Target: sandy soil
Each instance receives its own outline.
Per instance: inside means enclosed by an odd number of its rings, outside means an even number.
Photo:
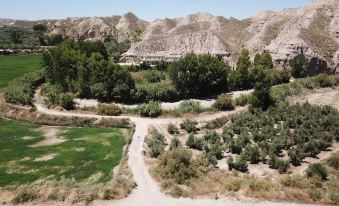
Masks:
[[[45,155],[35,159],[34,161],[38,162],[47,161],[53,159],[54,159],[57,154],[48,154],[46,155]]]
[[[334,107],[338,109],[339,111],[339,87],[334,88],[336,89],[328,88],[318,89],[313,92],[309,94],[304,95],[295,97],[292,97],[290,101],[295,103],[298,102],[302,103],[304,102],[308,102],[312,104],[323,105],[329,105]]]
[[[35,131],[42,132],[45,138],[41,141],[36,143],[37,144],[31,145],[29,146],[31,147],[36,147],[45,146],[56,145],[62,143],[66,141],[66,139],[64,139],[60,136],[58,134],[60,131],[59,127],[42,127],[38,129]]]
[[[241,205],[258,205],[262,206],[277,205],[300,205],[293,203],[287,203],[263,201],[255,201],[247,202],[235,200],[229,198],[216,200],[212,199],[200,199],[178,198],[170,197],[160,192],[160,186],[153,180],[148,171],[148,168],[144,161],[142,153],[144,149],[144,140],[150,126],[160,124],[167,124],[171,122],[176,124],[183,120],[179,118],[157,118],[157,119],[126,116],[114,117],[117,118],[128,118],[135,123],[135,132],[133,136],[132,142],[129,148],[128,157],[128,164],[132,171],[135,180],[137,184],[137,188],[126,198],[118,201],[107,201],[97,200],[91,203],[91,205],[98,206],[112,205],[119,206],[132,206],[136,205],[141,206],[150,206],[154,205],[169,206],[183,205],[188,206],[202,206],[209,205],[214,206]],[[51,115],[74,116],[100,118],[104,118],[104,116],[87,114],[83,114],[51,110],[47,108],[42,104],[41,97],[36,93],[35,98],[35,102],[34,104],[39,112]],[[247,110],[245,108],[239,108],[230,112],[222,112],[214,114],[206,114],[202,116],[197,116],[195,119],[200,122],[212,120],[224,116]]]

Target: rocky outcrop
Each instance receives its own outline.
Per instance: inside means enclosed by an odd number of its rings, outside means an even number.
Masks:
[[[8,26],[21,27],[32,28],[33,25],[41,23],[47,25],[48,29],[47,34],[61,34],[69,37],[78,39],[95,40],[101,39],[108,35],[112,35],[120,41],[128,40],[134,41],[138,40],[140,34],[144,31],[148,24],[148,22],[141,20],[132,13],[128,13],[122,16],[100,17],[88,17],[70,18],[59,20],[26,21],[22,20],[0,19],[0,26]]]
[[[185,17],[170,19],[161,19],[150,23],[141,20],[131,13],[121,16],[70,18],[62,20],[44,20],[35,22],[0,19],[0,25],[30,27],[37,23],[45,23],[48,27],[48,34],[61,34],[80,39],[101,39],[109,34],[114,36],[121,41],[128,39],[133,42],[132,46],[124,56],[124,61],[131,61],[148,57],[154,60],[158,60],[164,57],[171,60],[190,52],[215,54],[227,60],[231,65],[235,65],[239,53],[244,48],[249,50],[253,58],[255,54],[266,50],[271,52],[275,65],[280,68],[286,67],[290,59],[302,52],[314,63],[316,70],[339,70],[339,0],[313,0],[312,2],[301,8],[283,10],[278,12],[264,11],[248,19],[240,20],[203,13],[193,14]]]
[[[315,0],[304,7],[295,9],[288,9],[278,12],[267,11],[262,12],[251,18],[243,20],[239,20],[232,18],[217,17],[204,13],[198,13],[182,18],[158,20],[150,24],[142,35],[142,40],[132,45],[131,49],[126,54],[126,56],[139,57],[156,54],[163,54],[182,55],[192,51],[199,53],[203,53],[222,54],[224,58],[234,65],[241,49],[248,48],[253,58],[256,53],[266,50],[271,53],[276,66],[282,68],[286,67],[290,59],[302,52],[310,58],[317,59],[317,62],[326,62],[326,64],[322,63],[320,67],[326,65],[325,69],[332,68],[332,70],[339,67],[339,0]]]

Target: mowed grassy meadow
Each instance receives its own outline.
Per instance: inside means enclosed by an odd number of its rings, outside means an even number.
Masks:
[[[131,130],[116,129],[108,128],[72,128],[52,127],[58,131],[56,136],[47,138],[55,138],[63,140],[63,142],[51,145],[38,145],[43,140],[47,139],[46,132],[50,128],[37,125],[0,119],[0,187],[9,186],[16,186],[33,182],[37,180],[58,180],[61,178],[73,178],[79,182],[103,183],[112,179],[112,169],[119,164],[123,154],[123,148],[128,141]],[[49,159],[42,158],[52,154],[54,157]]]
[[[26,56],[0,56],[0,90],[7,86],[10,81],[27,73],[35,71],[41,69],[42,65],[42,56],[36,55],[28,55]]]

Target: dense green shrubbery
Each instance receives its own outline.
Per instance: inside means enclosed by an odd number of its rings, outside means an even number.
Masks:
[[[71,110],[74,109],[75,105],[74,99],[74,95],[71,93],[62,93],[60,94],[59,95],[59,105],[63,108],[67,110]]]
[[[68,110],[74,109],[75,105],[74,98],[75,98],[73,94],[71,93],[64,93],[62,92],[62,88],[56,85],[52,85],[48,84],[48,85],[44,87],[42,91],[45,97],[45,104],[47,104],[49,106],[60,106],[65,109]]]
[[[227,76],[230,68],[224,61],[220,60],[216,57],[209,55],[204,55],[198,56],[192,53],[182,58],[177,61],[173,62],[168,68],[169,72],[169,76],[173,84],[181,97],[187,98],[207,95],[208,94],[221,92],[227,90],[228,87],[227,82]]]
[[[114,104],[99,104],[97,108],[97,113],[100,115],[117,116],[119,116],[122,112],[122,110],[118,105]]]
[[[114,100],[121,101],[132,101],[132,97],[135,91],[135,83],[128,71],[123,69],[118,65],[108,61],[108,54],[104,44],[100,41],[90,42],[92,41],[79,41],[77,42],[69,40],[55,47],[50,48],[48,52],[44,54],[44,65],[46,66],[47,76],[47,80],[50,84],[57,85],[62,88],[63,92],[70,92],[79,94],[79,96],[88,98],[95,97],[102,101],[110,101]]]
[[[162,109],[161,111],[161,106],[159,102],[150,101],[150,102],[142,104],[138,106],[138,111],[141,116],[146,117],[156,117],[160,115],[161,115]]]
[[[179,111],[182,113],[199,113],[203,110],[202,109],[200,102],[192,100],[185,100],[181,102],[179,106]]]
[[[171,84],[167,83],[155,83],[149,84],[151,83],[148,83],[144,84],[136,85],[136,92],[133,97],[134,101],[140,102],[155,101],[173,101],[178,100],[178,95],[177,93]]]
[[[188,120],[184,120],[180,125],[181,128],[185,130],[189,133],[194,133],[198,130],[197,126],[198,122],[194,120],[192,120],[186,119]]]
[[[307,103],[301,105],[299,104],[290,106],[281,104],[276,108],[269,108],[266,112],[258,111],[253,113],[244,113],[232,118],[232,123],[225,126],[222,136],[225,147],[234,154],[238,154],[247,160],[253,163],[261,162],[266,163],[266,156],[269,155],[268,164],[282,173],[287,171],[291,162],[295,166],[299,166],[303,159],[307,157],[315,157],[317,154],[331,146],[333,142],[339,134],[337,129],[339,125],[338,121],[336,121],[339,117],[339,113],[334,109],[328,106],[321,107],[311,105]],[[289,161],[284,161],[278,157],[282,155],[282,150],[288,151]],[[258,147],[253,147],[251,142],[255,142]],[[251,133],[249,136],[249,130]]]
[[[234,99],[234,104],[238,106],[244,106],[250,103],[252,98],[252,94],[241,94],[240,96]]]
[[[232,97],[230,95],[226,94],[222,94],[218,96],[218,97],[213,105],[214,108],[220,111],[225,111],[234,109]]]
[[[146,79],[148,83],[156,83],[166,79],[165,75],[160,71],[153,69],[149,69],[151,70],[147,70],[143,72],[143,75],[145,79]]]
[[[4,90],[4,95],[7,102],[17,104],[27,105],[31,105],[32,103],[35,88],[39,85],[44,82],[45,78],[45,74],[43,70],[35,72],[31,73],[30,73],[16,79],[9,83],[9,85]]]
[[[149,153],[151,157],[156,158],[160,156],[160,155],[164,153],[165,149],[165,145],[166,145],[164,136],[157,131],[154,131],[151,135],[151,137],[147,139],[146,140],[147,145],[149,150]]]
[[[157,169],[157,174],[158,174],[163,178],[168,179],[172,179],[177,183],[182,184],[191,179],[192,178],[197,176],[197,170],[193,163],[192,157],[192,153],[188,150],[182,147],[178,147],[168,151],[164,153],[164,154],[161,158],[160,162],[156,169]]]

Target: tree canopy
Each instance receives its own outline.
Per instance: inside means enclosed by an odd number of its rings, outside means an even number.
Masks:
[[[173,62],[169,67],[169,75],[171,80],[175,87],[182,97],[188,98],[189,97],[194,97],[204,95],[212,93],[210,92],[216,93],[227,90],[227,78],[230,68],[226,63],[219,59],[210,55],[203,55],[199,56],[195,54],[191,53],[185,56],[177,61]]]

